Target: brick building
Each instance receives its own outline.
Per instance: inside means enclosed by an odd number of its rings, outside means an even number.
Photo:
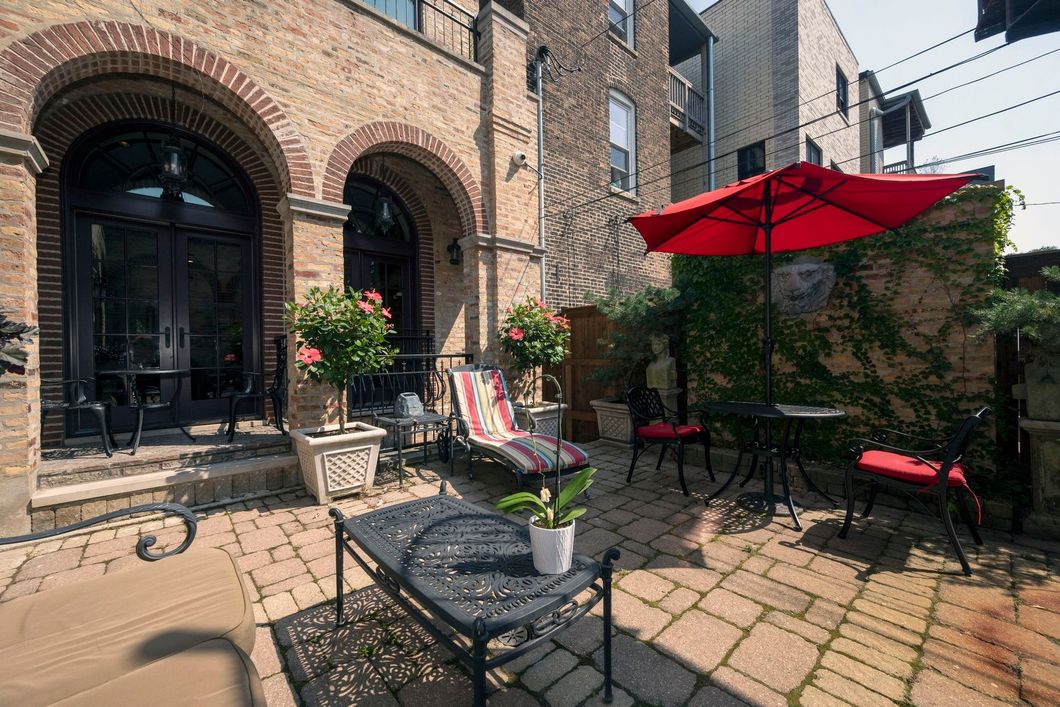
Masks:
[[[705,43],[706,28],[681,0],[653,3],[634,14],[631,2],[570,3],[380,0],[269,0],[255,3],[94,0],[47,4],[16,0],[0,10],[0,300],[11,318],[40,326],[25,375],[0,379],[0,534],[25,528],[32,507],[35,527],[80,518],[81,506],[38,514],[42,450],[98,431],[82,413],[52,414],[41,428],[41,380],[94,378],[98,397],[113,402],[115,429],[132,426],[126,368],[180,368],[181,389],[173,379],[152,381],[161,396],[179,395],[182,418],[192,423],[223,419],[225,394],[248,372],[269,373],[277,360],[276,339],[284,334],[283,305],[315,285],[346,284],[382,291],[403,333],[442,352],[467,352],[489,360],[493,333],[506,304],[537,292],[543,261],[550,303],[581,303],[584,292],[669,281],[665,257],[643,258],[640,239],[622,222],[626,216],[669,199],[667,69],[679,36],[684,60]],[[539,247],[536,174],[511,159],[517,151],[535,155],[537,99],[527,88],[527,62],[543,43],[551,46],[557,61],[582,70],[561,78],[555,65],[544,89],[548,215],[547,251]],[[291,375],[287,418],[293,428],[335,418],[336,403],[326,391]],[[160,488],[143,487],[133,500],[218,501],[231,485],[185,484],[180,494],[164,482]],[[75,494],[86,514],[125,505],[109,470]],[[645,190],[612,175],[618,161],[633,181],[655,170],[664,177]],[[609,199],[571,211],[568,204],[604,193]],[[616,134],[615,106],[630,109]],[[269,489],[288,477],[271,468]]]

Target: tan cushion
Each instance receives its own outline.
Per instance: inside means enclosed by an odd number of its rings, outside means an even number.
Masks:
[[[253,648],[255,625],[251,603],[234,560],[221,549],[203,549],[67,586],[12,600],[0,606],[0,704],[49,704],[131,672],[143,666],[215,638],[226,638],[249,654]]]
[[[265,707],[266,703],[259,677],[249,656],[225,639],[215,639],[147,665],[101,685],[73,695],[56,703],[64,707],[138,707],[142,705],[173,707]]]

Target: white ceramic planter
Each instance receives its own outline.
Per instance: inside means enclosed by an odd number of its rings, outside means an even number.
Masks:
[[[597,416],[599,436],[603,439],[627,444],[631,442],[633,430],[628,408],[624,402],[617,398],[603,398],[590,401],[590,405],[596,412]]]
[[[368,489],[372,486],[378,462],[380,445],[386,434],[386,430],[361,422],[347,423],[347,433],[317,436],[320,432],[330,432],[340,429],[338,424],[315,428],[292,430],[290,435],[294,442],[306,486],[321,504],[328,503],[335,496]]]
[[[526,407],[517,404],[513,406],[515,411],[516,421],[520,428],[527,431],[533,429],[535,433],[557,437],[559,430],[559,407],[565,413],[568,408],[567,404],[558,405],[554,403]],[[533,420],[533,426],[530,425]]]
[[[537,571],[543,574],[560,574],[569,570],[572,562],[575,531],[575,521],[560,529],[547,529],[538,527],[532,518],[529,525],[532,554],[534,566]]]

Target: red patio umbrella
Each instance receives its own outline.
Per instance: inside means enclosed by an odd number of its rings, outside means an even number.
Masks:
[[[808,163],[798,163],[746,179],[657,210],[640,214],[629,219],[645,240],[648,252],[665,252],[677,254],[726,256],[752,254],[765,254],[765,322],[763,344],[766,405],[773,405],[771,304],[772,296],[772,253],[814,248],[875,234],[901,226],[977,176],[973,174],[941,175],[880,175],[847,174]]]

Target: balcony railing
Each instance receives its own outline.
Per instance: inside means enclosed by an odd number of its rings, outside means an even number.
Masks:
[[[673,122],[687,132],[699,137],[704,136],[705,116],[705,103],[703,95],[685,78],[671,67],[669,71],[669,95],[671,118]]]
[[[902,161],[884,165],[883,170],[883,174],[897,174],[916,173],[915,168],[910,167],[907,161]]]
[[[421,34],[433,42],[468,60],[477,61],[478,30],[476,16],[447,0],[363,0],[361,1],[411,29]]]

